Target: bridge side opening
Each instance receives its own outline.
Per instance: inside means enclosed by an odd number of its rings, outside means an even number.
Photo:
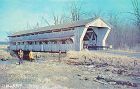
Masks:
[[[87,48],[88,49],[92,47],[95,47],[97,44],[97,35],[92,28],[88,28],[86,33],[83,39],[83,45],[84,49]]]

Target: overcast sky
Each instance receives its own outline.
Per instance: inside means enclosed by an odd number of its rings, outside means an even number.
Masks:
[[[12,32],[18,31],[22,30],[27,29],[27,22],[31,26],[35,25],[38,22],[43,24],[44,25],[46,24],[40,21],[42,21],[41,18],[43,15],[52,25],[52,21],[51,18],[52,12],[55,12],[57,14],[67,13],[68,10],[67,9],[68,4],[76,1],[78,4],[82,4],[84,11],[96,11],[101,10],[101,11],[106,13],[118,11],[118,12],[122,12],[131,11],[132,9],[131,3],[130,0],[0,0],[0,40],[2,40],[6,39],[7,35],[7,33]]]

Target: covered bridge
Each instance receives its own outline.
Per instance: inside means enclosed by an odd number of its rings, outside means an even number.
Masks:
[[[38,52],[60,52],[58,51],[65,52],[72,50],[79,51],[86,48],[89,49],[95,49],[107,47],[106,42],[106,40],[108,36],[111,29],[111,28],[105,21],[100,18],[94,19],[93,18],[91,19],[81,21],[77,21],[72,23],[62,24],[49,26],[36,28],[37,29],[26,30],[14,33],[13,34],[9,36],[10,46],[9,45],[10,50],[15,51],[22,50],[27,52],[31,51]]]

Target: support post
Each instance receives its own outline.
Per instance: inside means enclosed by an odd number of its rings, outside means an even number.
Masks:
[[[24,60],[28,60],[29,59],[29,55],[30,51],[23,51],[23,58]]]

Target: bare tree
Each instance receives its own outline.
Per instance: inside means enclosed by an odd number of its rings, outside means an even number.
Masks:
[[[54,25],[61,24],[65,23],[64,22],[64,15],[63,14],[61,15],[56,15],[54,12],[52,15],[53,17]]]
[[[119,48],[121,45],[121,41],[120,37],[122,36],[121,33],[122,33],[121,30],[119,22],[121,21],[119,21],[120,19],[118,15],[118,13],[116,13],[110,12],[108,15],[108,22],[112,25],[112,29],[109,36],[108,41],[109,44],[113,45],[113,48]]]
[[[75,3],[74,2],[71,6],[71,13],[70,11],[71,15],[72,21],[78,21],[80,18],[80,14],[81,6],[79,6]]]
[[[81,3],[75,1],[75,2],[70,3],[68,7],[67,7],[69,10],[69,15],[67,17],[72,21],[77,21],[81,19],[83,15],[87,14],[84,12],[82,6],[83,8],[83,2],[79,2]]]
[[[27,30],[32,29],[32,28],[29,22],[27,22],[26,29]]]
[[[66,6],[66,8],[69,8],[69,11],[67,12],[66,13],[70,13],[66,15],[65,12],[63,12],[63,14],[60,15],[59,14],[55,14],[53,11],[52,16],[53,16],[54,25],[61,24],[65,22],[76,21],[80,20],[82,16],[82,14],[85,14],[82,11],[81,7],[82,7],[82,4],[80,4],[75,2],[70,3],[69,5]],[[66,11],[64,10],[64,11]]]
[[[50,26],[50,24],[47,19],[42,16],[42,20],[49,26]]]
[[[140,1],[138,0],[131,0],[131,1],[133,8],[133,12],[128,12],[134,15],[135,17],[135,19],[134,20],[140,31]]]
[[[138,28],[138,34],[137,32],[138,37],[136,38],[138,43],[140,43],[140,1],[138,0],[131,0],[131,1],[133,8],[133,12],[128,12],[131,14],[136,18],[134,19],[133,19],[135,23]]]
[[[120,14],[121,13],[116,12],[112,12],[108,14],[108,18],[107,18],[109,23],[112,25],[112,29],[110,34],[109,36],[108,43],[112,45],[113,45],[114,48],[128,49],[132,48],[137,45],[138,41],[137,39],[139,35],[137,34],[138,32],[135,26],[131,25],[129,24],[131,23],[127,23],[123,20],[125,19],[121,19]]]

